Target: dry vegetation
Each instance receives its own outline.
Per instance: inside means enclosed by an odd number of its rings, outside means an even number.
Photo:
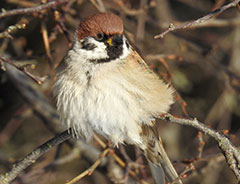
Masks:
[[[76,27],[83,18],[94,13],[108,11],[118,14],[124,21],[125,33],[135,48],[139,51],[151,68],[176,89],[176,103],[172,106],[170,114],[164,116],[158,122],[158,127],[167,151],[177,170],[186,184],[233,184],[240,181],[240,152],[237,147],[240,143],[240,23],[239,0],[95,0],[31,0],[1,0],[0,27],[0,171],[0,184],[12,183],[17,184],[47,184],[74,183],[71,179],[80,174],[78,183],[135,183],[153,183],[146,161],[139,149],[128,145],[120,146],[120,149],[107,148],[107,140],[97,137],[89,144],[73,139],[66,131],[59,136],[55,134],[65,131],[59,122],[52,94],[52,86],[55,76],[54,69],[59,63],[71,45]],[[24,158],[20,164],[13,165]],[[46,142],[43,146],[36,148]]]

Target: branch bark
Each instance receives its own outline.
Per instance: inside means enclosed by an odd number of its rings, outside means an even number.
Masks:
[[[200,122],[196,119],[186,119],[174,117],[173,115],[169,114],[165,114],[160,117],[160,119],[170,122],[175,123],[182,125],[191,126],[203,132],[213,138],[217,141],[219,147],[224,155],[227,162],[230,168],[234,173],[238,180],[239,182],[240,180],[240,150],[232,144],[228,138],[222,134],[208,127],[204,124]],[[34,150],[29,154],[22,160],[15,165],[13,166],[12,170],[2,175],[0,175],[0,183],[3,184],[7,184],[14,180],[22,171],[32,164],[35,163],[38,158],[51,149],[61,143],[71,138],[72,136],[68,133],[68,129],[45,143]]]
[[[234,146],[228,138],[224,135],[208,127],[204,124],[198,121],[196,118],[192,119],[186,119],[174,117],[173,115],[169,114],[165,114],[159,118],[161,119],[170,122],[193,127],[203,132],[209,136],[213,138],[217,141],[219,147],[224,155],[227,162],[231,170],[232,170],[236,177],[239,182],[240,180],[240,149]]]
[[[72,137],[71,134],[68,133],[68,129],[60,134],[55,136],[55,137],[35,149],[22,160],[20,161],[15,165],[13,165],[13,168],[8,172],[2,175],[0,175],[0,183],[3,184],[8,184],[12,181],[25,169],[29,166],[36,162],[38,158],[42,156],[42,155],[50,150],[54,147],[71,138]]]
[[[172,31],[176,31],[175,30],[188,28],[197,24],[199,24],[208,20],[228,9],[232,7],[236,7],[240,2],[240,0],[234,0],[234,1],[226,5],[221,7],[221,8],[214,10],[216,11],[211,12],[208,14],[196,20],[188,22],[188,23],[182,25],[176,26],[175,25],[171,23],[168,29],[163,32],[162,33],[155,36],[154,35],[154,39],[162,38],[168,33]]]
[[[48,9],[64,3],[68,1],[69,0],[54,0],[56,1],[51,1],[45,4],[40,5],[35,7],[25,8],[20,8],[8,11],[6,11],[6,10],[1,13],[0,14],[0,19],[11,16],[23,14],[28,14],[36,12],[39,12],[45,9]]]

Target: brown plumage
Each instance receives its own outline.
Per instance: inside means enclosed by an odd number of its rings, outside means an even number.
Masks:
[[[111,13],[99,13],[101,14],[96,14],[88,17],[86,18],[80,23],[79,28],[77,31],[77,35],[79,40],[87,36],[97,36],[98,33],[103,33],[107,35],[111,35],[118,34],[122,35],[123,33],[123,24],[121,19],[117,16]]]
[[[181,180],[176,178],[178,178],[179,177],[166,153],[161,139],[158,133],[157,128],[154,121],[152,126],[142,126],[142,135],[144,140],[144,144],[148,145],[147,146],[146,149],[143,150],[145,155],[149,162],[150,167],[154,178],[157,184],[160,183],[165,183],[164,178],[166,178],[169,182],[175,181],[176,184],[182,184]]]

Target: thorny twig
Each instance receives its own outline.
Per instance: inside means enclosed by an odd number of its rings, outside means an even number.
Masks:
[[[198,19],[182,25],[176,26],[174,24],[170,24],[169,28],[162,33],[155,36],[154,35],[154,39],[162,38],[168,33],[172,31],[180,29],[184,29],[206,21],[212,18],[218,14],[219,14],[228,9],[232,7],[233,7],[237,6],[240,2],[240,0],[236,0],[232,2],[206,15]]]
[[[35,7],[25,8],[20,8],[8,11],[4,10],[3,9],[1,14],[0,12],[0,19],[3,18],[16,15],[24,14],[28,14],[36,12],[39,12],[45,9],[48,9],[56,6],[67,2],[69,0],[54,0],[56,1],[51,1],[45,4],[40,5]]]
[[[12,181],[25,169],[32,164],[36,162],[37,159],[45,153],[50,150],[54,147],[67,140],[71,138],[72,137],[68,130],[67,130],[56,136],[55,137],[35,149],[22,160],[17,163],[17,164],[13,166],[12,170],[2,175],[0,175],[0,183],[3,184],[8,184]]]
[[[165,114],[161,116],[160,119],[174,123],[176,123],[182,125],[191,126],[203,132],[209,136],[213,137],[218,143],[218,145],[225,157],[228,164],[230,168],[234,173],[238,181],[240,181],[240,150],[232,144],[228,138],[222,134],[208,127],[204,124],[200,122],[195,118],[196,119],[186,119],[174,117],[173,115],[169,114]]]

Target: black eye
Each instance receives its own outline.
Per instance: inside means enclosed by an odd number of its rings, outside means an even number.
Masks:
[[[101,41],[104,39],[104,34],[102,33],[98,33],[96,37],[96,40]]]

